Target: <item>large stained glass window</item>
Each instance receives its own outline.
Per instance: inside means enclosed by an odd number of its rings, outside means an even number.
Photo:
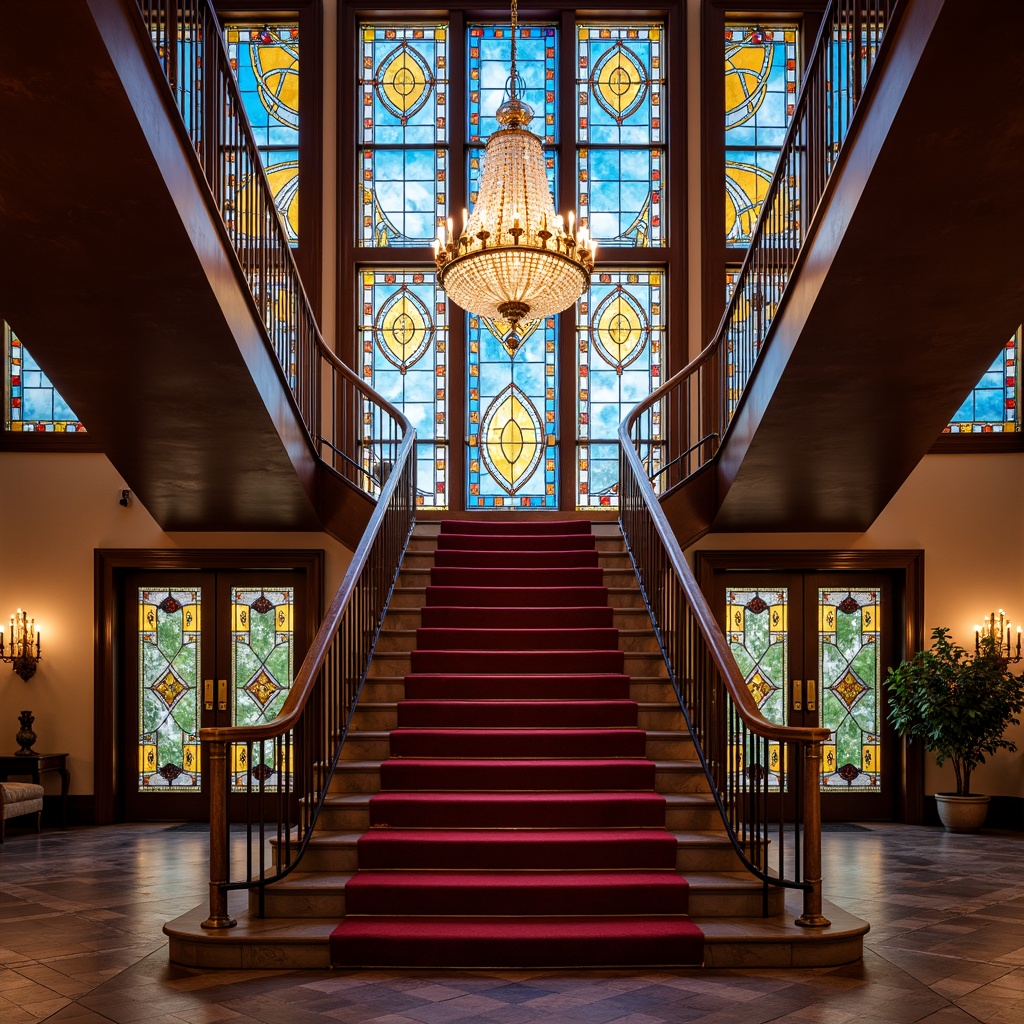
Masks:
[[[741,22],[727,22],[725,30],[725,169],[726,189],[725,226],[727,247],[744,247],[749,245],[753,228],[775,169],[788,126],[792,118],[798,85],[797,48],[798,26],[794,24],[761,25]]]
[[[581,24],[578,28],[577,125],[577,172],[580,221],[603,246],[665,246],[664,215],[665,192],[663,90],[663,28],[660,24],[638,25]]]
[[[577,304],[578,441],[577,458],[577,504],[579,508],[617,507],[618,498],[618,426],[630,410],[661,383],[665,322],[663,298],[664,272],[643,270],[602,270],[594,274],[590,287]]]
[[[362,378],[386,399],[403,410],[417,432],[417,505],[421,508],[443,508],[447,506],[447,306],[433,273],[407,269],[403,270],[366,270],[361,273],[361,316],[359,328]],[[362,417],[368,459],[376,449],[373,415],[368,406]],[[363,468],[376,477],[382,468],[368,465]]]
[[[946,428],[944,433],[961,434],[976,434],[1016,432],[1020,430],[1019,415],[1019,387],[1017,371],[1021,348],[1022,329],[1018,328],[979,383],[972,391]]]
[[[252,127],[259,152],[274,198],[275,204],[293,246],[298,244],[299,128],[299,29],[297,23],[275,23],[266,24],[226,24],[224,29],[230,63],[235,73],[247,117]],[[243,222],[250,191],[257,187],[254,181],[237,182],[236,197],[236,216]]]
[[[361,25],[359,86],[360,118],[359,179],[361,219],[359,245],[375,247],[427,246],[431,243],[448,212],[447,25],[391,26]]]
[[[4,429],[9,432],[58,433],[84,432],[85,428],[10,327],[2,323],[6,370],[7,398],[4,419]]]
[[[823,792],[880,792],[881,672],[879,649],[879,597],[877,591],[819,589],[818,678],[821,725],[831,732],[822,749],[821,787]]]
[[[139,712],[139,792],[199,792],[201,787],[199,679],[201,675],[201,594],[200,590],[150,589],[140,588],[137,596],[139,620],[138,676],[140,689]]]
[[[469,391],[468,508],[558,508],[557,404],[556,399],[556,328],[554,318],[530,323],[517,339],[505,325],[473,316],[469,317]]]
[[[232,725],[256,725],[268,722],[279,714],[291,689],[294,666],[294,588],[268,588],[237,585],[231,589],[232,638],[231,649],[232,707]],[[232,751],[232,787],[234,791],[245,791],[251,782],[254,789],[276,787],[280,779],[280,770],[286,766],[275,763],[274,742],[253,745],[250,763],[250,747],[246,744],[235,744]]]

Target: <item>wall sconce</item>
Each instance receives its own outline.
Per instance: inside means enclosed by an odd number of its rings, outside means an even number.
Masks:
[[[41,658],[40,630],[36,627],[34,618],[30,618],[19,608],[15,614],[10,617],[10,653],[6,652],[4,644],[4,629],[0,626],[0,661],[12,662],[14,671],[26,682],[35,674],[37,663]]]
[[[1004,612],[1001,608],[997,613],[986,616],[981,626],[975,626],[975,640],[976,654],[979,653],[981,639],[990,638],[993,645],[998,653],[1008,662],[1017,662],[1021,660],[1022,629],[1019,625],[1016,630],[1016,647],[1014,656],[1011,646],[1010,621],[1004,617]]]

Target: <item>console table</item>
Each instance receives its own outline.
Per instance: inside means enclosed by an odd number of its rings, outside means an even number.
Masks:
[[[28,755],[0,755],[0,781],[8,781],[11,776],[30,776],[33,783],[40,784],[40,774],[49,771],[60,772],[61,782],[61,824],[65,829],[67,824],[67,800],[70,784],[70,773],[67,767],[68,753],[35,753]]]

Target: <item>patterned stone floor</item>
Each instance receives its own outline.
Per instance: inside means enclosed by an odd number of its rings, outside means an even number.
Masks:
[[[38,1021],[134,1024],[167,1024],[259,1021],[268,1024],[449,1024],[529,1024],[535,1022],[646,1024],[759,1024],[770,1021],[875,1024],[1024,1023],[1024,835],[997,833],[958,837],[930,828],[872,824],[863,830],[824,834],[826,897],[871,923],[863,962],[839,968],[789,971],[754,970],[651,972],[394,972],[200,971],[169,964],[162,924],[205,899],[206,836],[156,825],[129,826],[11,834],[0,850],[0,1024],[34,1024]]]

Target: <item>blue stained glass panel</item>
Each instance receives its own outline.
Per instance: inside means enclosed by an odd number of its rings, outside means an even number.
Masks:
[[[401,409],[417,431],[417,505],[421,508],[447,508],[447,494],[447,355],[448,333],[446,303],[434,273],[410,269],[366,270],[360,274],[361,302],[359,333],[362,378],[387,400]],[[382,467],[375,464],[375,444],[384,431],[373,419],[378,415],[369,404],[363,410],[364,468],[369,475],[379,478]]]
[[[524,330],[525,336],[517,347],[509,332],[502,333],[496,324],[468,314],[468,406],[467,509],[513,508],[518,509],[558,508],[557,390],[556,385],[557,347],[557,318],[531,322]]]
[[[368,246],[385,247],[415,246],[429,244],[437,234],[438,226],[446,216],[447,195],[443,185],[448,154],[442,149],[366,149],[361,150],[363,213],[361,243]]]
[[[581,222],[603,246],[656,246],[666,244],[662,228],[663,150],[659,148],[635,149],[612,149],[583,147],[579,151],[579,198]]]
[[[618,507],[618,426],[627,413],[661,383],[663,348],[666,325],[662,293],[665,280],[664,271],[603,270],[593,276],[590,287],[577,304],[578,443],[577,458],[577,507],[582,508]],[[660,417],[656,412],[652,421],[652,441],[660,441]]]
[[[5,430],[10,432],[60,433],[85,432],[85,428],[10,327],[4,323],[3,329],[7,382],[7,400],[5,412]]]
[[[969,395],[943,433],[965,434],[1015,432],[1020,430],[1018,411],[1018,382],[1016,370],[1019,361],[1023,328],[1019,328],[1003,348],[992,365]]]
[[[509,24],[473,24],[468,27],[468,140],[472,143],[482,143],[500,127],[494,115],[506,97],[511,60],[511,28]],[[525,89],[516,94],[533,108],[534,118],[527,127],[549,145],[557,141],[556,101],[557,75],[557,31],[554,25],[520,25],[516,42],[517,70]]]

